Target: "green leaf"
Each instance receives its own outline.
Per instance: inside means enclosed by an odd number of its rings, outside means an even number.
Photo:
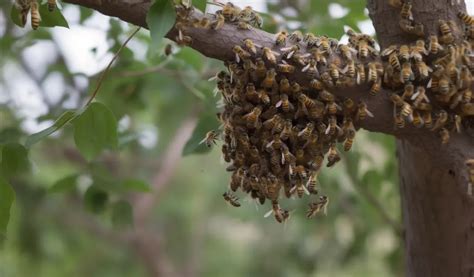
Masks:
[[[122,227],[129,226],[133,225],[133,209],[131,205],[126,201],[121,200],[112,204],[112,215],[111,219],[114,226],[117,227]]]
[[[18,26],[20,27],[24,27],[25,26],[21,21],[20,11],[14,6],[16,5],[12,5],[10,13],[10,17],[13,23]]]
[[[217,130],[218,125],[216,116],[213,114],[207,113],[201,116],[195,129],[191,137],[186,144],[183,150],[183,156],[191,154],[201,154],[209,152],[212,149],[209,147],[207,147],[205,143],[200,143],[206,135],[208,131],[213,130]]]
[[[2,173],[4,177],[9,178],[18,175],[18,174],[28,172],[30,168],[30,163],[28,157],[28,153],[27,149],[23,146],[17,143],[10,143],[2,146],[2,160],[0,164],[0,173]]]
[[[122,184],[122,186],[125,190],[141,192],[149,192],[152,190],[151,189],[150,185],[146,182],[141,180],[133,179],[128,179],[130,180],[125,180]]]
[[[159,44],[167,33],[171,29],[175,22],[175,18],[176,14],[173,6],[171,1],[167,0],[156,0],[149,9],[146,20],[148,26],[150,30],[150,34],[152,39],[152,43],[150,45],[151,49],[158,49]]]
[[[0,176],[0,241],[2,241],[2,238],[6,236],[6,231],[10,216],[10,210],[13,202],[15,198],[15,193],[14,191],[8,182]]]
[[[205,12],[206,6],[208,0],[194,0],[193,2],[192,0],[192,5],[196,8],[203,12]]]
[[[25,144],[26,147],[29,148],[34,144],[55,132],[61,128],[67,123],[69,122],[77,116],[77,114],[75,110],[69,110],[67,111],[66,111],[56,120],[52,126],[45,129],[37,133],[31,135],[27,137]]]
[[[79,176],[78,174],[74,174],[64,177],[57,181],[49,188],[49,192],[54,193],[59,193],[69,191],[75,188],[76,184],[77,184],[77,180]]]
[[[94,213],[99,213],[105,210],[106,207],[108,202],[109,197],[106,191],[103,190],[94,185],[91,185],[87,190],[85,193],[84,198],[84,204],[87,210],[88,210]]]
[[[118,143],[117,126],[117,122],[115,117],[111,111],[104,105],[98,102],[94,102],[88,106],[86,110],[81,114],[72,122],[74,126],[74,138],[76,145],[82,154],[86,159],[91,160],[99,155],[105,148],[115,149]]]
[[[57,8],[50,12],[47,7],[46,3],[42,5],[40,5],[39,10],[41,17],[41,21],[40,26],[43,27],[57,27],[55,26],[69,28],[69,26],[66,20],[59,9]]]
[[[21,136],[22,135],[21,131],[14,127],[7,127],[0,131],[0,144],[4,144],[12,142],[17,142]]]

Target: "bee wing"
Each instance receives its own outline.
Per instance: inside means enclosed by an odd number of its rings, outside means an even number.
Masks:
[[[273,209],[271,209],[271,210],[266,213],[265,212],[264,218],[266,218],[270,216],[273,212]]]
[[[281,100],[277,102],[275,106],[276,107],[278,108],[279,107],[282,105],[282,100]]]
[[[240,57],[236,52],[235,56],[236,62],[239,63],[240,61]]]
[[[328,126],[325,131],[326,136],[328,134],[329,134],[331,127],[331,126],[329,123]]]
[[[207,135],[206,137],[199,142],[199,144],[201,144],[205,143],[208,139]]]
[[[374,116],[374,114],[367,109],[366,110],[367,115],[373,118]]]
[[[303,187],[305,194],[310,195],[310,193],[306,187],[307,186],[303,186]]]
[[[291,51],[289,54],[288,52],[287,59],[290,59],[293,55],[295,52],[296,51]]]
[[[304,68],[303,66],[302,72],[304,72],[308,70],[310,68],[311,64],[309,62]]]
[[[413,100],[417,98],[417,97],[420,93],[419,89],[417,92],[412,95],[411,100]],[[431,83],[431,80],[430,81]]]

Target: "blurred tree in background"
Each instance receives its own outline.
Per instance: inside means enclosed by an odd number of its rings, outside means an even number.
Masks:
[[[403,271],[399,230],[400,212],[393,138],[384,135],[360,133],[353,149],[334,170],[323,171],[320,180],[322,188],[331,200],[327,215],[310,220],[304,218],[305,202],[289,200],[284,204],[292,209],[290,221],[283,225],[263,216],[270,208],[269,202],[258,210],[249,198],[239,209],[230,208],[221,197],[231,176],[225,172],[218,147],[209,150],[198,143],[209,129],[217,128],[215,83],[206,81],[223,67],[221,62],[208,59],[190,48],[179,48],[173,44],[173,55],[164,56],[164,48],[170,41],[162,41],[158,48],[147,48],[151,41],[148,31],[142,29],[122,51],[103,82],[95,103],[89,110],[47,138],[38,141],[30,135],[51,126],[58,127],[84,105],[97,83],[101,71],[135,28],[87,9],[65,4],[63,11],[70,28],[40,29],[34,32],[19,28],[10,20],[10,3],[1,2],[0,7],[0,151],[2,159],[0,170],[6,175],[2,185],[0,202],[6,203],[10,184],[16,195],[7,232],[0,227],[3,244],[0,253],[0,276],[140,276],[150,274],[169,276],[401,276]],[[365,1],[294,1],[277,0],[259,4],[266,14],[264,30],[271,31],[300,29],[344,40],[344,24],[368,32],[371,25],[364,10]],[[81,57],[69,49],[63,38],[69,31],[77,35],[68,45],[85,43],[98,35],[105,37],[103,48],[89,48],[97,68],[76,70]],[[99,140],[107,150],[95,149],[84,137],[99,130],[103,133]],[[93,118],[96,114],[107,119],[96,126],[83,124],[85,115]]]

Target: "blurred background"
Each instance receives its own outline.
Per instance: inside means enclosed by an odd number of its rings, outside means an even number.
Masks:
[[[207,80],[223,68],[222,63],[204,57],[190,48],[181,49],[165,39],[158,48],[149,49],[150,39],[148,31],[142,29],[122,51],[102,85],[96,100],[108,106],[118,123],[118,147],[90,161],[84,158],[75,145],[73,136],[74,128],[69,124],[28,149],[29,170],[16,175],[11,182],[16,194],[8,231],[0,249],[0,276],[333,276],[403,276],[402,242],[399,234],[401,221],[394,139],[388,136],[359,132],[352,150],[332,170],[323,170],[320,176],[320,191],[331,199],[327,214],[308,220],[304,214],[310,199],[284,201],[283,205],[292,211],[287,224],[278,224],[272,217],[264,218],[270,203],[258,207],[253,201],[240,194],[242,207],[234,208],[226,204],[222,197],[230,178],[220,154],[220,144],[210,150],[198,143],[207,131],[218,126],[215,115],[217,98],[213,94],[215,83]],[[120,46],[137,27],[78,6],[64,4],[61,10],[70,28],[42,28],[33,32],[28,23],[25,29],[15,26],[10,19],[11,3],[0,3],[0,145],[23,143],[28,136],[49,127],[65,111],[82,107],[96,85],[99,76]],[[264,29],[271,32],[299,29],[344,40],[344,26],[373,35],[374,31],[365,9],[365,1],[341,0],[335,1],[274,0],[270,1],[235,1],[240,7],[250,5],[264,15]],[[167,57],[162,53],[169,42],[173,45],[173,54]],[[214,11],[208,3],[208,12]]]

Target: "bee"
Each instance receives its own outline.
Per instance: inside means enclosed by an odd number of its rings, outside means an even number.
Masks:
[[[461,109],[463,116],[474,116],[474,103],[465,103],[461,105]]]
[[[377,66],[377,63],[375,62],[370,62],[368,65],[368,77],[367,82],[376,82],[379,78]]]
[[[291,74],[294,72],[295,68],[294,66],[289,64],[284,61],[283,62],[277,65],[277,69],[279,72]]]
[[[50,12],[54,11],[54,10],[56,7],[56,0],[48,0],[47,3],[48,11]]]
[[[357,47],[358,47],[358,52],[359,58],[364,59],[368,57],[369,51],[369,46],[367,41],[365,40],[359,40]]]
[[[378,79],[373,83],[371,87],[369,92],[370,94],[370,95],[374,96],[378,94],[380,92],[382,83],[381,80],[381,78]]]
[[[308,123],[307,123],[305,128],[299,132],[297,136],[301,138],[306,141],[309,139],[314,129],[314,124],[310,122]]]
[[[243,30],[249,30],[253,27],[251,25],[246,22],[242,21],[239,21],[237,25],[237,28]]]
[[[454,115],[454,129],[457,133],[461,133],[462,121],[462,117],[458,115]]]
[[[37,1],[32,1],[31,4],[31,25],[34,30],[36,30],[39,26],[41,22],[41,17],[39,11],[39,5]]]
[[[245,60],[249,59],[251,58],[251,54],[245,50],[240,46],[236,45],[235,47],[234,45],[233,51],[235,54],[236,62],[239,63],[240,61],[240,59]]]
[[[442,43],[449,44],[453,42],[454,41],[454,37],[453,35],[450,27],[445,20],[440,20],[438,21],[439,25],[439,29],[441,34],[441,36],[439,39]]]
[[[429,129],[431,129],[433,127],[433,123],[432,118],[431,111],[424,111],[422,114],[422,118],[424,122],[425,127]]]
[[[404,101],[402,97],[394,93],[392,93],[390,97],[390,98],[396,107],[400,107],[401,109],[401,115],[404,115],[402,116],[407,117],[412,114],[412,110],[411,105]]]
[[[314,60],[315,60],[317,64],[320,64],[324,66],[327,65],[327,60],[324,52],[323,52],[318,48],[314,48],[310,50],[312,56]]]
[[[311,194],[318,194],[317,185],[318,187],[317,173],[312,175],[308,178],[308,180],[306,185],[307,187],[307,191]]]
[[[242,205],[237,201],[239,200],[237,196],[234,195],[230,192],[225,192],[223,195],[225,201],[226,201],[230,204],[235,207],[239,207]]]
[[[289,101],[288,96],[287,94],[281,94],[280,97],[280,101],[277,102],[275,106],[278,108],[281,107],[283,111],[287,113],[293,110],[294,110],[294,108],[293,104]]]
[[[176,43],[180,46],[187,46],[191,45],[193,40],[192,39],[190,36],[182,35],[181,36],[177,36],[175,39]]]
[[[423,57],[423,55],[427,55],[428,53],[428,52],[425,47],[425,41],[421,39],[419,39],[418,41],[417,39],[415,46],[413,46],[411,50],[410,57],[414,58],[416,62],[417,61],[422,61]]]
[[[395,113],[394,116],[394,123],[396,128],[401,129],[405,127],[405,121],[404,117],[400,114],[399,113]]]
[[[204,17],[201,18],[197,23],[195,27],[199,27],[205,29],[209,29],[211,26],[211,22],[209,18],[204,16]]]
[[[335,64],[330,64],[329,67],[329,71],[330,75],[333,80],[338,80],[340,75],[339,76],[340,71],[339,67]]]
[[[326,196],[320,196],[319,201],[315,202],[309,204],[309,209],[307,210],[306,217],[308,218],[312,218],[318,214],[321,210],[325,215],[327,212],[327,207],[329,202],[329,198]]]
[[[325,71],[327,72],[322,73],[320,77],[322,82],[325,83],[323,84],[329,88],[333,88],[334,86],[334,84],[331,76],[329,72]]]
[[[263,124],[264,129],[271,130],[276,126],[282,122],[282,118],[280,114],[275,114],[274,116],[264,121]]]
[[[356,119],[360,121],[364,120],[367,116],[372,117],[374,117],[374,115],[369,111],[365,102],[360,101],[357,108]]]
[[[438,117],[435,122],[433,127],[430,129],[433,131],[443,127],[447,123],[448,119],[448,114],[446,111],[442,110],[441,110],[438,115]]]
[[[328,160],[327,167],[331,167],[335,164],[340,161],[341,158],[334,143],[330,146],[330,147],[328,151]]]
[[[256,61],[255,73],[258,79],[263,79],[266,75],[267,69],[264,62],[261,58],[257,58]]]
[[[325,134],[328,135],[328,134],[332,136],[334,135],[337,127],[337,118],[333,115],[331,115],[328,119],[328,125],[325,131]]]
[[[319,42],[317,44],[322,50],[324,53],[329,54],[330,54],[331,48],[331,44],[328,36],[324,35],[325,36],[321,36]]]
[[[216,14],[216,16],[214,20],[212,21],[210,25],[211,29],[216,30],[220,29],[224,26],[225,22],[225,17],[220,13],[218,14]]]
[[[276,56],[280,55],[279,54],[273,51],[270,48],[266,47],[265,47],[261,50],[263,51],[263,55],[267,61],[268,61],[273,64],[276,64],[277,60],[276,61]]]
[[[404,62],[402,66],[402,68],[400,76],[400,80],[402,83],[406,83],[412,80],[414,80],[414,74],[411,67],[411,63],[409,62]]]
[[[281,184],[277,177],[274,174],[270,173],[268,175],[268,183],[266,187],[266,193],[265,193],[267,198],[273,201],[276,201],[279,197],[280,192],[281,188]]]
[[[302,32],[298,30],[297,30],[293,32],[289,35],[288,39],[292,41],[292,42],[297,43],[303,40],[304,37],[303,36]]]
[[[425,102],[430,102],[428,97],[426,95],[426,91],[424,87],[422,86],[418,86],[420,87],[417,87],[416,93],[412,95],[411,99],[413,102],[413,106],[418,107],[423,100],[427,101]]]
[[[262,107],[261,106],[257,106],[253,108],[252,111],[242,116],[242,119],[246,120],[249,125],[256,127],[258,126],[258,120],[260,115],[262,111]]]
[[[343,57],[346,61],[352,61],[353,59],[353,54],[357,54],[357,51],[349,45],[341,44],[340,46],[339,44],[339,49]]]
[[[394,7],[395,8],[401,8],[403,4],[402,0],[389,0],[388,2],[390,6]]]
[[[275,80],[276,73],[274,69],[273,68],[269,70],[268,70],[266,74],[266,76],[262,82],[262,84],[261,84],[264,88],[269,89],[273,87],[276,83],[276,78]]]
[[[275,44],[278,46],[282,46],[286,44],[286,41],[288,36],[288,32],[286,31],[279,31],[275,36]]]
[[[401,18],[409,20],[413,20],[413,16],[412,11],[411,12],[412,6],[411,1],[405,1],[402,5],[400,13]]]
[[[449,142],[450,136],[449,132],[446,128],[442,128],[439,130],[439,134],[441,139],[441,143],[443,144],[447,144]]]
[[[429,41],[430,39],[429,47],[428,45],[428,50],[431,54],[435,55],[439,53],[438,52],[443,50],[444,48],[440,45],[438,41],[438,37],[435,35],[431,35]]]
[[[389,62],[393,69],[400,71],[401,69],[400,61],[399,60],[396,52],[392,52],[389,56]]]
[[[462,66],[459,76],[459,80],[457,80],[458,86],[458,88],[463,89],[468,89],[471,87],[472,79],[472,75],[468,67],[466,66]]]
[[[411,117],[412,123],[416,128],[419,128],[423,127],[424,123],[422,118],[420,114],[417,110],[414,110]]]
[[[417,23],[413,24],[413,21],[406,19],[400,19],[399,24],[400,28],[405,32],[409,34],[414,35],[419,37],[423,37],[424,35],[424,25],[420,23]]]
[[[357,84],[361,84],[366,82],[366,78],[365,65],[362,63],[358,63],[357,66],[357,75],[356,79]]]
[[[299,45],[295,44],[295,45],[287,47],[286,47],[279,49],[285,53],[283,54],[287,56],[287,59],[289,59],[300,49]]]
[[[237,191],[239,187],[241,187],[244,178],[243,174],[243,170],[244,169],[240,168],[238,170],[233,172],[231,176],[230,184],[230,189],[235,192],[236,191]]]
[[[258,53],[257,52],[257,50],[256,46],[251,39],[245,39],[244,41],[244,45],[246,49],[254,54]]]
[[[408,45],[401,45],[399,51],[399,58],[402,62],[406,62],[409,61],[410,57],[410,50]]]
[[[285,210],[281,209],[279,203],[275,200],[273,201],[272,202],[272,210],[271,210],[263,216],[266,217],[270,216],[273,212],[275,219],[278,221],[276,222],[282,223],[286,221],[289,217],[289,212]]]
[[[292,194],[296,192],[298,198],[302,198],[304,194],[310,195],[309,191],[307,189],[303,183],[304,182],[299,181],[296,186],[295,186],[290,189],[290,193]],[[303,168],[304,170],[304,167]]]
[[[302,72],[306,72],[310,75],[313,75],[318,73],[317,66],[317,62],[316,60],[312,58],[313,59],[309,59],[309,61],[307,65],[302,68]]]
[[[199,144],[205,143],[207,147],[211,147],[213,145],[211,144],[216,144],[217,136],[218,138],[218,133],[216,131],[212,130],[207,132],[205,137],[201,142],[200,140]]]
[[[467,14],[461,11],[460,10],[457,14],[460,19],[465,23],[463,24],[470,25],[474,25],[474,17]]]
[[[470,88],[468,88],[464,90],[462,94],[463,95],[462,98],[462,103],[465,104],[470,103],[473,98],[473,94]]]
[[[468,168],[469,181],[472,187],[473,184],[474,186],[474,159],[467,159],[465,163]]]
[[[165,56],[170,56],[173,52],[173,48],[172,44],[166,44],[164,51]],[[218,77],[216,74],[216,78]],[[212,80],[214,80],[213,78]]]
[[[26,24],[29,11],[30,11],[32,2],[31,0],[16,0],[15,3],[16,8],[19,10],[19,18],[22,25],[23,26]]]
[[[269,96],[265,90],[263,89],[262,89],[258,90],[258,92],[259,100],[265,105],[269,105],[271,102],[271,100]]]
[[[415,62],[415,66],[418,72],[419,77],[423,80],[428,78],[429,77],[429,73],[433,71],[429,66],[427,66],[425,62],[420,60]]]
[[[356,72],[355,63],[353,60],[349,60],[346,65],[346,66],[343,71],[349,78],[354,78],[356,76]]]
[[[222,6],[222,10],[220,11],[225,18],[226,19],[232,22],[236,21],[240,12],[242,10],[230,2],[227,2],[226,4]]]

